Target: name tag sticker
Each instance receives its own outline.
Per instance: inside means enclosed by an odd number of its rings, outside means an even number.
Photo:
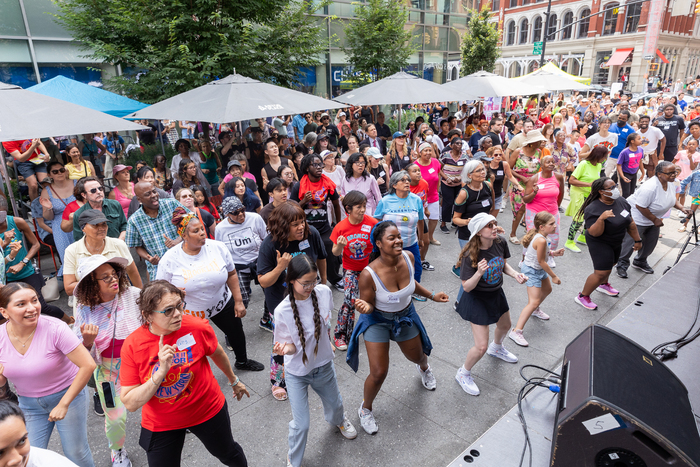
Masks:
[[[308,249],[310,246],[308,239],[299,243],[299,249],[302,250]]]
[[[490,205],[490,200],[486,199],[488,200],[483,200],[482,202],[482,206],[485,207],[491,206]]]
[[[399,296],[395,294],[390,294],[387,299],[387,303],[399,303]]]
[[[371,230],[371,226],[369,225],[362,225],[361,230],[363,232],[370,232]]]
[[[405,161],[409,161],[410,159],[410,157],[408,156],[404,156],[403,160]]]
[[[178,350],[185,350],[189,348],[195,344],[196,343],[194,338],[192,334],[190,333],[179,338],[176,343]]]
[[[434,168],[430,168],[428,171],[429,174],[433,174],[435,171],[435,169]]]
[[[629,211],[625,209],[626,210],[623,210],[620,214],[621,216],[626,218],[627,217],[629,216]]]
[[[381,171],[379,174],[380,177],[384,177],[386,175],[385,171]]]
[[[545,184],[537,184],[538,189],[543,189],[545,188]]]
[[[464,165],[464,161],[461,161],[461,160],[457,162],[458,167],[459,166],[463,166]]]
[[[497,173],[498,176],[500,176],[504,175],[504,171],[502,170],[498,170]]]
[[[611,414],[610,413],[582,422],[582,423],[591,435],[595,435],[616,429],[621,427],[620,422]]]

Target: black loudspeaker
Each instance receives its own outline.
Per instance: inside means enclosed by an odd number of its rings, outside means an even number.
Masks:
[[[550,467],[623,467],[700,466],[700,437],[686,387],[666,366],[637,344],[604,326],[595,325],[588,328],[567,346],[563,363],[561,391],[553,437]]]

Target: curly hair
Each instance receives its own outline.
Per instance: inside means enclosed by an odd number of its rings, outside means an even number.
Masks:
[[[148,325],[147,317],[157,310],[163,297],[167,294],[177,294],[182,301],[185,296],[184,291],[183,291],[174,285],[164,280],[154,280],[156,281],[149,282],[142,290],[136,302],[141,312],[141,321],[144,326]]]
[[[92,310],[103,302],[100,293],[100,289],[99,280],[96,276],[96,270],[93,270],[89,275],[81,280],[75,289],[74,294],[78,303],[89,306]],[[118,264],[107,262],[118,275],[119,294],[123,293],[130,287],[130,283],[124,267]]]
[[[294,257],[289,264],[286,278],[288,295],[302,349],[302,363],[306,364],[308,360],[306,352],[306,340],[303,326],[300,317],[294,294],[294,290],[292,282],[311,272],[318,273],[316,264],[305,253]],[[317,354],[321,332],[321,327],[320,310],[318,304],[318,299],[315,290],[312,290],[310,296],[312,301],[314,312],[313,316],[314,326],[314,337],[316,341],[314,352],[314,356]]]
[[[309,228],[304,210],[294,201],[288,201],[275,208],[270,215],[268,222],[268,229],[273,240],[278,243],[284,248],[289,244],[288,239],[291,225],[294,221],[303,220],[305,225],[304,239],[308,238],[309,234]]]
[[[313,153],[305,155],[300,164],[300,176],[308,175],[308,170],[312,163],[315,158],[319,159],[323,163],[322,159],[319,154]]]

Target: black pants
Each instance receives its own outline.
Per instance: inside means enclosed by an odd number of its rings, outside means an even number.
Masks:
[[[247,360],[246,341],[241,318],[236,317],[234,308],[235,302],[231,297],[221,312],[211,318],[211,320],[219,329],[225,333],[228,338],[229,343],[233,348],[237,363],[245,363]]]
[[[669,146],[667,145],[664,150],[663,155],[663,160],[670,162],[673,162],[673,160],[678,152],[678,147],[676,146]]]
[[[212,418],[200,424],[190,427],[189,430],[204,444],[205,448],[225,466],[245,467],[249,464],[241,447],[232,437],[229,413],[226,402],[221,410]],[[186,429],[174,430],[159,432],[152,432],[142,427],[139,441],[139,445],[146,451],[149,467],[179,467],[186,434]]]
[[[41,292],[41,289],[45,284],[42,274],[35,273],[28,277],[15,281],[7,281],[8,284],[14,282],[23,282],[31,286],[36,290],[39,301],[41,305],[41,313],[50,316],[60,319],[63,317],[64,313],[61,309],[46,302]]]
[[[622,189],[622,195],[625,199],[634,194],[636,187],[637,173],[632,174],[624,173],[625,177],[631,181],[627,183],[622,180],[620,182]]]
[[[333,255],[332,250],[334,244],[330,239],[331,232],[333,231],[329,230],[326,233],[321,235],[327,255],[326,261],[327,277],[328,284],[334,284],[344,278],[339,271],[341,261],[340,257]]]
[[[633,262],[642,265],[648,265],[647,259],[653,252],[659,240],[660,227],[653,226],[645,226],[637,225],[638,232],[642,241],[642,247],[637,253]],[[630,265],[630,258],[633,252],[634,241],[628,232],[623,239],[621,255],[618,261],[617,266],[626,270]]]
[[[461,189],[461,186],[451,187],[441,183],[442,202],[441,213],[441,222],[446,223],[451,222],[453,213],[454,203]],[[427,224],[427,219],[425,223]]]

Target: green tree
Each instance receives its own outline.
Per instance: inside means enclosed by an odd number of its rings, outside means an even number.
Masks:
[[[354,78],[355,81],[365,83],[383,78],[399,71],[409,65],[409,58],[416,49],[410,42],[413,35],[412,30],[406,30],[405,26],[408,20],[408,12],[401,0],[369,0],[365,3],[354,2],[356,18],[345,27],[346,43],[342,48],[357,74]]]
[[[465,76],[481,70],[493,72],[495,68],[496,61],[500,56],[501,52],[498,46],[499,36],[497,29],[497,24],[491,21],[490,5],[486,4],[479,13],[472,9],[467,31],[462,38],[461,51],[461,76]]]
[[[156,102],[236,72],[249,77],[291,87],[299,81],[299,67],[311,67],[320,64],[321,53],[328,48],[328,38],[323,39],[322,31],[326,31],[326,26],[308,13],[325,5],[302,0],[63,0],[56,2],[61,12],[57,18],[85,48],[88,57],[98,61],[120,65],[124,74],[108,81],[107,86],[146,103]]]

